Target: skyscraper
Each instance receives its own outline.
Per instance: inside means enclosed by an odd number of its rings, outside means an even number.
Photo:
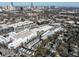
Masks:
[[[33,3],[32,1],[31,4],[31,8],[34,8]]]
[[[12,1],[11,4],[12,8],[14,6]]]

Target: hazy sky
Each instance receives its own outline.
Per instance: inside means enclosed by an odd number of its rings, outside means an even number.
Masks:
[[[33,2],[33,5],[36,6],[51,6],[52,5],[56,6],[60,6],[73,7],[79,7],[79,2]],[[31,4],[31,2],[13,2],[13,5],[16,6],[30,6]],[[11,5],[11,3],[9,2],[0,2],[0,6],[4,6]]]

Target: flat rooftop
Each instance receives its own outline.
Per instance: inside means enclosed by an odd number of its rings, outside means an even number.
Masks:
[[[12,24],[7,25],[9,24],[1,24],[0,27],[5,28],[11,27],[15,27],[24,25],[34,23],[31,21],[23,21],[25,22],[20,22]]]
[[[31,35],[32,32],[28,30],[24,31],[22,31],[18,33],[14,36],[13,37],[17,39],[22,38],[24,38],[30,35]]]

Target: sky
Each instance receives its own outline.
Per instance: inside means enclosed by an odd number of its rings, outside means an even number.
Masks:
[[[36,6],[53,6],[51,5],[58,6],[71,7],[79,7],[79,2],[33,2],[33,5]],[[13,5],[16,6],[30,6],[31,4],[31,2],[13,2]],[[0,2],[0,6],[10,6],[12,4],[9,2]]]

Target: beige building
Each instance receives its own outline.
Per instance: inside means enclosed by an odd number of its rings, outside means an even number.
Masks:
[[[16,9],[12,6],[4,6],[2,9],[5,11],[11,11]]]

